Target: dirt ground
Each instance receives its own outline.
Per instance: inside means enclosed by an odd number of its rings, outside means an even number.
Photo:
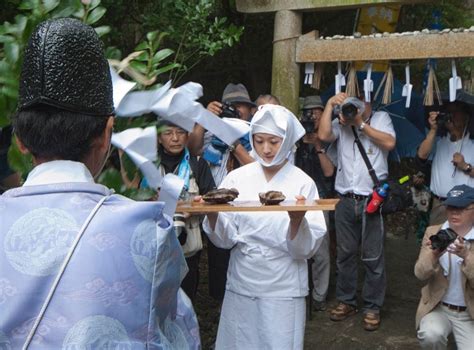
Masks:
[[[305,349],[342,349],[346,350],[369,349],[401,349],[406,350],[419,349],[415,329],[415,314],[420,294],[421,284],[413,275],[413,268],[419,252],[419,246],[415,238],[416,222],[415,215],[402,213],[387,218],[386,260],[387,282],[386,301],[381,313],[382,320],[380,328],[374,332],[367,332],[362,327],[362,314],[360,313],[342,322],[334,322],[330,320],[328,312],[314,312],[307,317],[305,341]],[[195,305],[200,324],[203,349],[210,349],[216,335],[219,316],[219,304],[210,298],[207,291],[207,261],[206,254],[201,254],[201,279],[197,298]],[[335,275],[332,269],[328,299],[328,310],[336,305],[335,292]],[[362,278],[364,270],[360,269],[359,282]]]

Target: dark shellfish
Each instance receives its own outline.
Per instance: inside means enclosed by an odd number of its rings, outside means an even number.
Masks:
[[[286,199],[285,195],[282,192],[278,191],[270,191],[263,193],[259,193],[260,202],[265,205],[274,205],[278,204]]]
[[[234,200],[234,199],[238,197],[239,193],[235,188],[228,189],[222,188],[214,190],[210,191],[206,194],[202,196],[202,197],[205,202],[216,204],[222,204],[227,203]]]

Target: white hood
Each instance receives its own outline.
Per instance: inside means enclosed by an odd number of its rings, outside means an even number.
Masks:
[[[250,131],[252,150],[256,160],[263,166],[268,167],[278,165],[284,162],[289,157],[296,142],[305,135],[305,130],[295,115],[283,106],[267,104],[260,107],[253,117],[250,126],[251,130]],[[273,159],[271,163],[268,163],[258,156],[253,143],[253,135],[257,133],[265,133],[277,136],[283,138],[283,140],[279,150]]]

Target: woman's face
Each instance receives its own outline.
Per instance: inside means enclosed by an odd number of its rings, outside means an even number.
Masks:
[[[263,133],[257,133],[253,135],[253,141],[254,149],[261,159],[270,164],[278,152],[284,139],[275,135]]]
[[[184,149],[186,145],[188,137],[187,131],[183,129],[178,127],[168,126],[165,130],[158,135],[158,139],[159,143],[164,147],[165,152],[171,155],[179,155]]]

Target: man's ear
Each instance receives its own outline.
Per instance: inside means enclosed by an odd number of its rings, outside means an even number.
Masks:
[[[25,155],[30,153],[30,152],[18,137],[19,136],[15,135],[15,141],[21,153]]]
[[[107,121],[107,123],[103,133],[99,138],[99,146],[103,151],[107,152],[109,149],[111,140],[112,132],[113,132],[114,118],[113,116],[110,116]]]

